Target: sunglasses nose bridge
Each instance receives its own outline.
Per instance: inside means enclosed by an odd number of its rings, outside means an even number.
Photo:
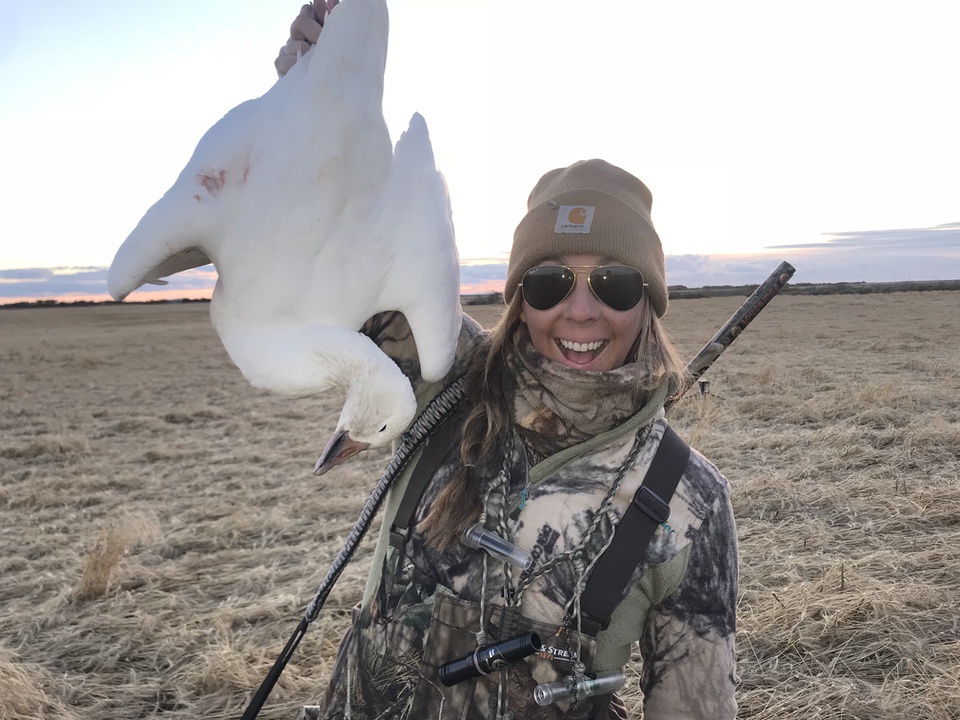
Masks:
[[[602,267],[600,266],[594,267],[582,268],[575,272],[579,275],[586,275],[586,280],[583,284],[587,286],[593,299],[603,305],[607,305],[606,301],[602,298],[602,289],[599,294],[594,285],[594,273]],[[579,277],[577,283],[580,284]]]
[[[575,270],[576,279],[566,298],[567,302],[566,306],[568,316],[577,319],[587,319],[599,316],[603,303],[596,294],[590,280],[591,269],[585,270]],[[579,276],[586,275],[585,279]]]
[[[572,296],[581,288],[585,286],[593,297],[599,299],[594,291],[591,276],[598,267],[592,266],[573,266],[575,267],[566,266],[566,269],[574,275],[574,281],[572,286],[568,293],[568,297]],[[582,281],[581,276],[585,276],[586,280]]]

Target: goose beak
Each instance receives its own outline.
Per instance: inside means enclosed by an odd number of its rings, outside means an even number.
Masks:
[[[338,429],[331,438],[314,468],[314,474],[322,475],[337,465],[365,450],[369,447],[368,443],[359,442],[351,439],[347,430]]]

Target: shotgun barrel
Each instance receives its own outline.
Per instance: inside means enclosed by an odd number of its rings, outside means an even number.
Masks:
[[[795,272],[795,268],[784,260],[730,318],[713,337],[687,365],[688,376],[687,381],[666,403],[667,407],[673,405],[704,373],[760,312],[783,288]]]

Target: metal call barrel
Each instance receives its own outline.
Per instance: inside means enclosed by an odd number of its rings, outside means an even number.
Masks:
[[[438,673],[441,681],[447,688],[462,681],[481,675],[486,675],[500,668],[518,661],[531,655],[540,650],[541,644],[539,636],[535,633],[524,634],[495,644],[479,647],[473,652],[459,659],[448,662],[440,667]]]
[[[613,672],[600,674],[595,678],[584,677],[576,678],[572,676],[568,677],[562,681],[538,685],[534,691],[534,699],[539,706],[546,706],[564,700],[572,700],[581,701],[590,697],[607,694],[615,691],[625,684],[626,680],[624,672]]]
[[[527,551],[517,546],[485,528],[478,523],[464,531],[461,540],[464,545],[473,549],[482,549],[495,558],[513,565],[525,571],[532,565],[532,555]]]

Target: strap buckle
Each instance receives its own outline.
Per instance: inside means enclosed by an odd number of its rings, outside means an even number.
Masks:
[[[633,498],[632,503],[635,506],[659,525],[667,521],[670,515],[670,509],[669,504],[653,491],[643,485]]]
[[[395,549],[402,550],[409,536],[409,528],[398,528],[394,526],[390,529],[389,541],[389,545]]]

